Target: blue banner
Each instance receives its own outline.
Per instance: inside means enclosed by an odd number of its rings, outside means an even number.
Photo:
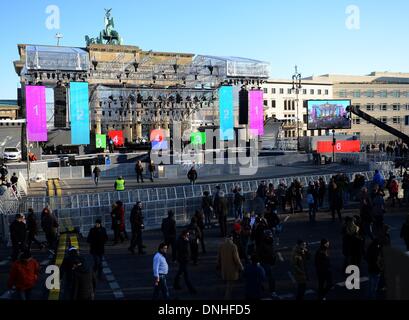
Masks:
[[[219,102],[220,124],[220,140],[234,140],[234,119],[233,96],[233,86],[222,86],[219,90]]]
[[[74,145],[86,145],[90,144],[90,130],[89,107],[89,90],[88,83],[84,82],[70,82],[70,110],[71,132],[71,143]]]

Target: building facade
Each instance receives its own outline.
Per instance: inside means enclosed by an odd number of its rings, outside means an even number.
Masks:
[[[408,135],[409,135],[409,73],[374,72],[369,75],[365,76],[333,75],[326,75],[308,78],[314,81],[327,81],[333,83],[333,97],[336,99],[350,99],[352,105],[358,106],[365,112],[392,127]],[[338,132],[359,136],[362,141],[373,143],[388,142],[397,138],[365,120],[352,114],[352,126],[351,130],[341,130]]]
[[[333,99],[333,86],[331,82],[323,80],[302,80],[302,88],[298,90],[298,108],[297,105],[297,92],[293,88],[293,84],[292,80],[286,80],[270,79],[261,85],[264,91],[264,101],[265,115],[268,119],[272,117],[283,122],[283,139],[292,139],[297,137],[297,120],[298,122],[299,136],[301,137],[326,135],[320,130],[307,130],[307,100]]]

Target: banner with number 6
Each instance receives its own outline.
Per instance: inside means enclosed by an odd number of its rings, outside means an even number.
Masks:
[[[47,133],[46,105],[46,97],[45,93],[46,91],[45,86],[26,86],[26,108],[27,130],[28,142],[44,142],[48,140]]]
[[[90,131],[89,108],[89,88],[88,83],[84,82],[70,82],[70,110],[71,132],[71,143],[74,145],[86,145],[90,144]]]

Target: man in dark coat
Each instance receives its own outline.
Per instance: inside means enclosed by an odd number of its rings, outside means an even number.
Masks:
[[[98,278],[101,279],[102,277],[102,264],[103,258],[105,251],[105,244],[108,240],[108,236],[104,227],[102,227],[102,221],[99,219],[97,219],[94,227],[90,230],[88,235],[87,240],[90,246],[90,253],[93,257],[94,263],[93,269]]]
[[[327,295],[333,284],[332,281],[332,274],[330,261],[328,252],[329,246],[329,241],[326,239],[322,239],[320,247],[317,251],[315,257],[315,266],[317,274],[318,282],[318,300],[325,300],[326,295]]]
[[[56,217],[55,216],[47,206],[42,212],[41,225],[46,237],[47,242],[50,250],[54,251],[56,250],[58,233],[57,235],[57,229],[59,225]]]
[[[253,254],[251,258],[251,264],[248,264],[245,268],[243,276],[246,281],[245,290],[245,299],[250,301],[261,300],[263,291],[263,282],[265,281],[266,277],[264,269],[260,266],[258,262],[258,258],[256,254]]]
[[[168,213],[168,217],[163,219],[162,221],[161,230],[163,234],[165,244],[172,247],[172,261],[175,262],[176,260],[176,236],[177,238],[176,231],[177,233],[176,226],[176,221],[174,217],[175,215],[173,211],[169,209]]]
[[[139,183],[140,179],[142,183],[144,183],[143,176],[143,166],[141,161],[138,161],[136,164],[135,169],[137,177],[137,183]]]
[[[31,247],[32,242],[36,243],[40,248],[44,248],[43,247],[42,243],[36,239],[38,232],[37,218],[36,217],[33,209],[29,207],[26,222],[28,234],[28,241],[27,246],[29,250]]]
[[[196,170],[194,166],[189,170],[189,171],[187,175],[188,178],[192,185],[194,185],[198,177],[197,171]]]
[[[66,300],[71,300],[73,296],[73,269],[75,261],[78,259],[79,255],[78,249],[75,247],[70,247],[67,251],[65,256],[60,267],[60,279],[62,280],[63,288],[63,294],[64,292],[63,299]]]
[[[74,260],[73,267],[73,291],[72,300],[94,300],[95,294],[96,283],[94,274],[91,269],[86,263],[85,260],[79,257]]]
[[[265,274],[268,280],[269,286],[269,292],[273,298],[277,298],[275,280],[273,276],[273,271],[272,269],[275,264],[276,260],[276,254],[274,248],[274,241],[272,231],[268,229],[264,231],[264,235],[262,243],[258,246],[256,251],[260,262],[265,272]]]
[[[130,246],[128,249],[133,255],[135,252],[135,247],[138,246],[138,254],[142,255],[147,253],[143,251],[143,247],[144,249],[142,235],[145,226],[144,225],[144,218],[142,212],[142,203],[139,201],[133,208],[131,212],[130,220],[132,231],[132,238]]]
[[[181,290],[180,282],[180,278],[183,274],[185,282],[191,294],[195,294],[197,292],[193,286],[190,281],[188,270],[189,256],[189,248],[190,244],[189,237],[189,230],[184,230],[181,235],[177,241],[177,260],[179,264],[179,269],[175,277],[173,289],[177,290]]]
[[[208,228],[210,228],[213,211],[213,201],[208,191],[206,191],[203,193],[202,202],[202,208],[205,218],[205,226]]]
[[[17,260],[20,253],[24,251],[26,242],[26,227],[25,220],[23,215],[17,214],[14,221],[11,223],[9,228],[10,232],[10,236],[12,244],[12,261],[16,261]]]

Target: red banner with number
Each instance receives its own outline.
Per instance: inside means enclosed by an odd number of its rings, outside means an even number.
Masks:
[[[124,140],[123,131],[109,131],[108,134],[109,138],[113,140],[115,146],[123,146],[124,144]]]
[[[360,141],[358,140],[339,140],[341,141],[337,141],[334,149],[335,153],[349,153],[360,152],[360,146],[361,148]],[[332,141],[318,141],[317,144],[317,152],[320,153],[332,153],[333,151],[333,145]]]

